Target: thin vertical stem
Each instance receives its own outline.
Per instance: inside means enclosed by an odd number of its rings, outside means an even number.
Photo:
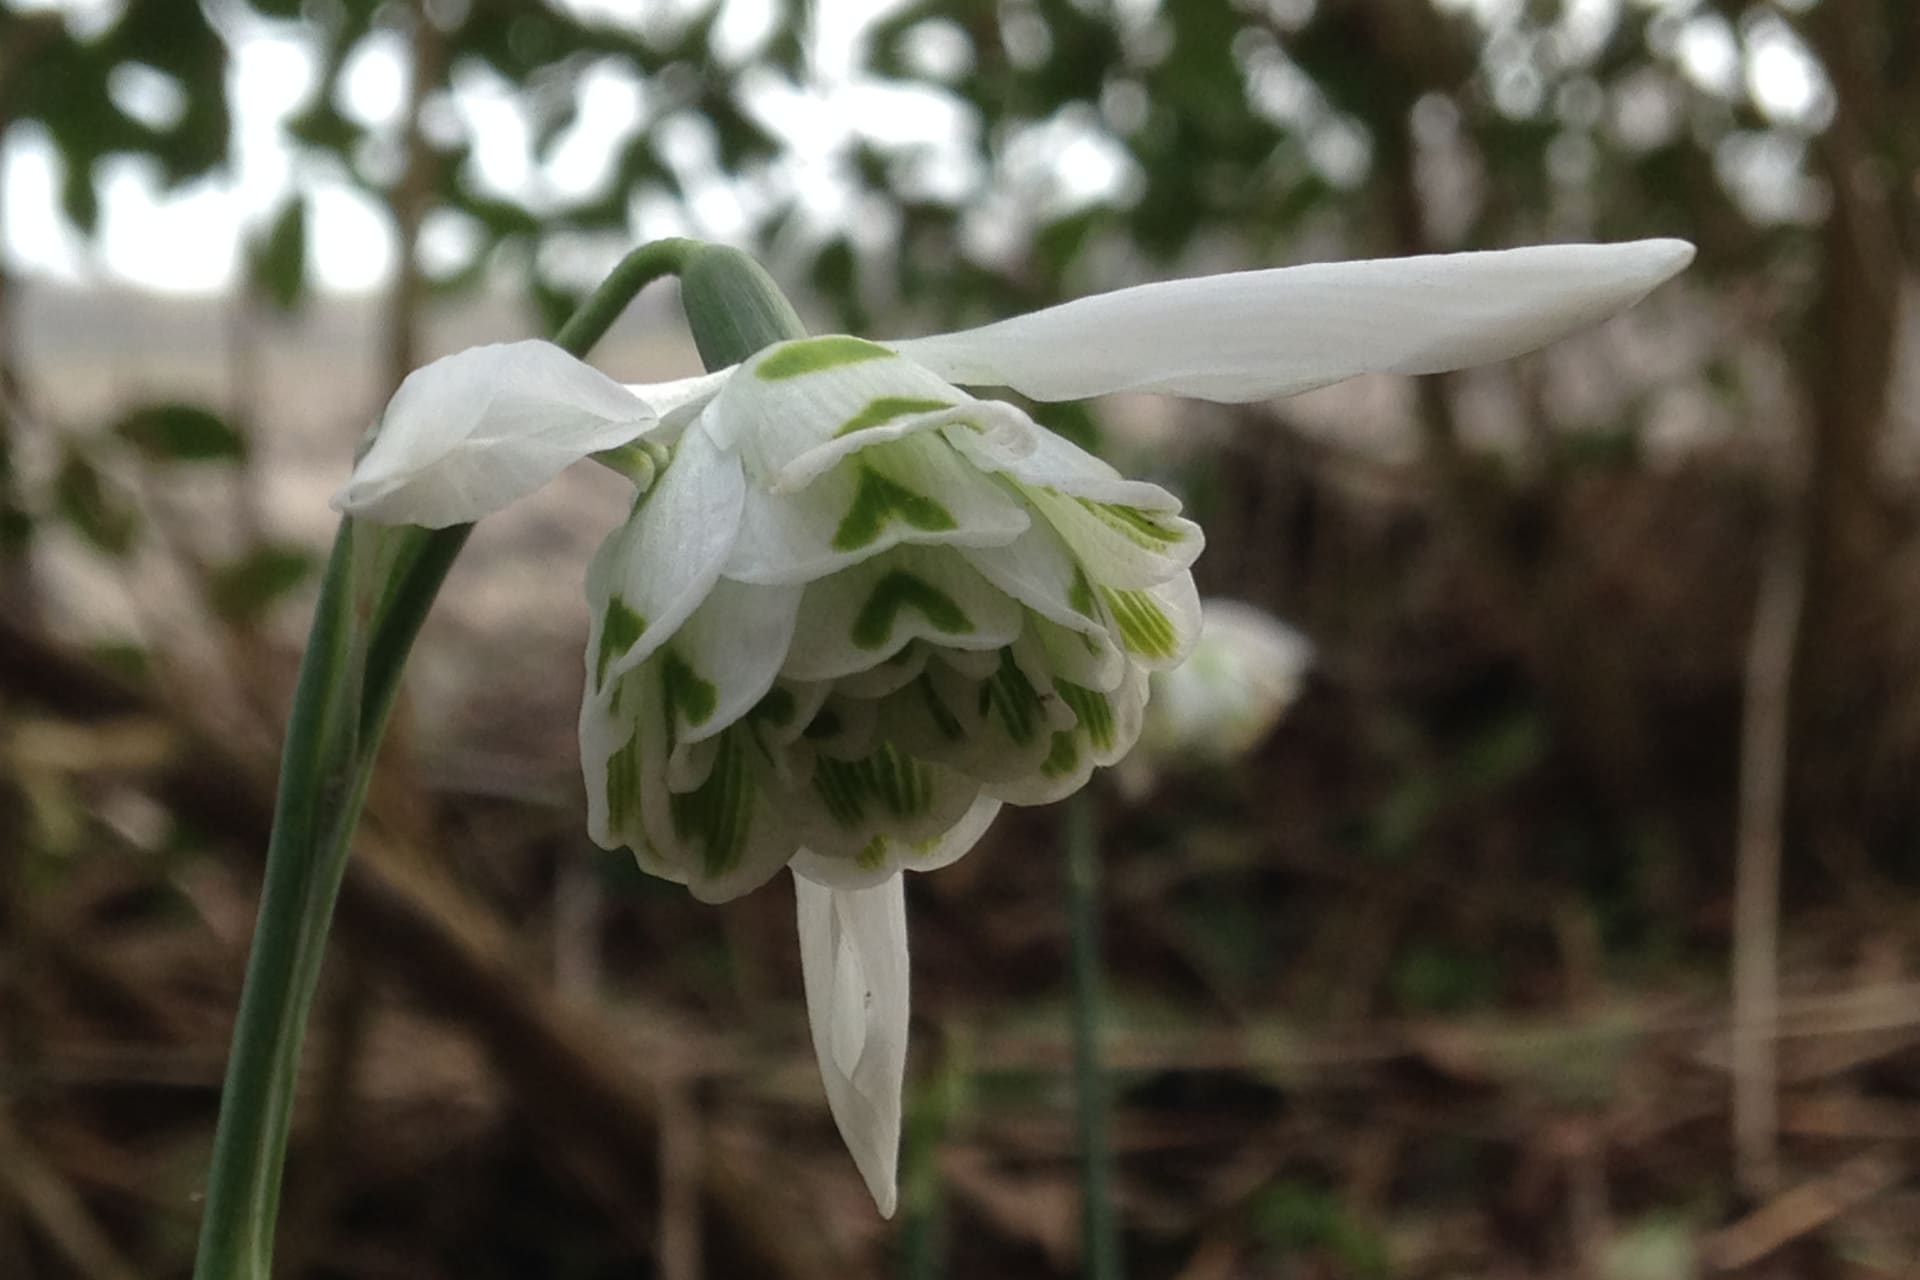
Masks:
[[[268,1275],[301,1047],[321,968],[325,942],[358,819],[408,650],[472,526],[436,530],[386,529],[343,519],[322,584],[291,710],[253,947],[249,956],[215,1137],[195,1280],[264,1280]],[[584,356],[644,285],[679,270],[698,246],[683,240],[644,246],[628,256],[555,339],[572,354]]]
[[[1111,1155],[1107,1125],[1108,1093],[1100,1058],[1100,1034],[1102,1001],[1099,924],[1100,880],[1098,802],[1091,786],[1072,797],[1065,807],[1065,859],[1070,932],[1076,1116],[1080,1163],[1083,1274],[1093,1280],[1121,1280],[1123,1273],[1118,1226],[1111,1191]]]
[[[1802,624],[1807,572],[1805,529],[1796,515],[1782,515],[1764,563],[1748,647],[1740,764],[1733,950],[1732,1111],[1736,1172],[1743,1188],[1756,1198],[1771,1193],[1778,1184],[1778,948],[1783,834],[1785,828],[1794,659]]]

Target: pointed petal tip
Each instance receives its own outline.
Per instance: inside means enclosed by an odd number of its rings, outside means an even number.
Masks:
[[[1652,288],[1676,275],[1690,265],[1696,255],[1696,248],[1691,242],[1676,238],[1660,238],[1633,242],[1620,247],[1635,252]]]

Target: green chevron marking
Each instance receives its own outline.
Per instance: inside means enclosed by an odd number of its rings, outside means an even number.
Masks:
[[[626,653],[641,638],[646,626],[644,617],[630,607],[618,595],[609,599],[603,620],[596,662],[595,688],[604,686],[608,666],[616,658]]]
[[[933,412],[951,407],[948,401],[920,397],[882,396],[872,400],[858,413],[841,426],[835,433],[836,438],[858,431],[882,425],[897,418],[913,414]]]
[[[853,500],[835,532],[831,545],[838,551],[850,551],[866,546],[876,540],[890,519],[898,519],[916,529],[931,532],[952,530],[958,526],[950,512],[938,502],[882,475],[863,463],[859,468],[858,486]]]
[[[1079,759],[1079,751],[1074,731],[1056,731],[1053,736],[1050,753],[1040,766],[1043,774],[1049,777],[1059,777],[1073,771],[1077,766]]]
[[[894,357],[895,353],[877,344],[849,336],[833,335],[791,342],[772,352],[755,367],[758,378],[770,381],[784,380],[835,367]]]
[[[663,697],[668,718],[668,731],[670,739],[674,731],[673,712],[677,708],[690,726],[698,726],[712,716],[717,706],[717,689],[712,683],[701,677],[671,649],[666,649],[662,655],[661,676]]]
[[[964,611],[950,597],[924,578],[904,569],[886,573],[877,583],[853,623],[850,637],[855,646],[866,651],[884,646],[892,634],[898,614],[903,607],[913,607],[937,630],[948,635],[972,632],[973,625]]]

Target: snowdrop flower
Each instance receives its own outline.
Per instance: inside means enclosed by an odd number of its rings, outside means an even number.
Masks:
[[[1129,793],[1139,797],[1149,792],[1160,769],[1183,764],[1205,767],[1229,764],[1256,747],[1296,699],[1313,657],[1313,646],[1301,633],[1257,607],[1239,601],[1211,598],[1202,600],[1200,634],[1187,660],[1171,670],[1154,674],[1150,681],[1150,699],[1138,745],[1115,770],[1118,780]]]
[[[1201,616],[1189,571],[1203,538],[1165,489],[1125,478],[1002,400],[975,398],[961,386],[1006,387],[1039,401],[1143,390],[1238,403],[1299,392],[1366,372],[1431,373],[1527,352],[1628,306],[1685,265],[1693,250],[1679,241],[1655,241],[1292,267],[1161,283],[1100,295],[965,332],[882,344],[840,335],[776,343],[732,369],[667,385],[624,387],[543,342],[474,349],[422,368],[404,382],[336,505],[357,518],[440,526],[474,520],[535,489],[574,460],[633,445],[664,462],[586,570],[591,616],[580,730],[592,838],[712,901],[739,895],[789,865],[795,873],[809,1017],[833,1115],[883,1213],[892,1212],[908,1002],[902,871],[932,869],[967,852],[1004,803],[1037,804],[1065,796],[1126,753],[1140,732],[1150,671],[1176,667],[1192,646]]]

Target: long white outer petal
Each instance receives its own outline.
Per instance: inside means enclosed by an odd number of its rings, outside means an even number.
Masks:
[[[897,1198],[897,1166],[909,1017],[909,988],[903,878],[897,875],[870,889],[828,890],[799,875],[794,877],[804,987],[815,1049],[833,1118],[882,1216],[892,1217]]]
[[[1610,245],[1552,245],[1497,251],[1308,265],[1163,282],[1097,295],[970,330],[890,343],[896,351],[961,386],[1005,385],[1039,400],[1064,400],[1122,391],[1153,391],[1234,403],[1293,394],[1365,373],[1426,374],[1509,358],[1536,349],[1630,306],[1689,263],[1695,251],[1684,241],[1665,239]]]
[[[433,362],[408,375],[388,405],[375,439],[331,504],[344,513],[381,522],[441,527],[476,520],[539,488],[576,460],[640,437],[656,427],[660,415],[653,404],[550,343],[531,340],[472,348]]]

